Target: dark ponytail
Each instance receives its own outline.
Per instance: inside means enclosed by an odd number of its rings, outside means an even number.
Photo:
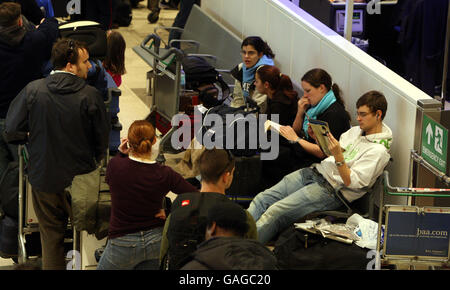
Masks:
[[[341,104],[341,105],[345,107],[345,105],[344,101],[341,96],[341,91],[339,86],[335,83],[333,83],[331,87],[332,90],[336,98],[337,102]]]
[[[297,98],[298,94],[293,88],[292,82],[289,76],[282,74],[278,68],[274,66],[266,65],[262,65],[264,66],[259,67],[256,73],[257,73],[262,82],[268,82],[271,88],[276,91],[282,91],[288,98],[292,100]]]
[[[259,37],[257,36],[251,36],[244,39],[241,45],[241,48],[245,46],[249,45],[253,46],[258,53],[262,53],[267,56],[274,60],[275,56],[275,55],[272,51],[269,45]]]
[[[328,91],[332,90],[336,98],[337,102],[341,104],[345,108],[345,103],[341,95],[341,91],[338,85],[332,82],[332,78],[325,70],[318,68],[309,71],[302,77],[301,81],[305,81],[315,88],[319,88],[322,83]],[[351,119],[350,114],[346,111],[350,121]]]

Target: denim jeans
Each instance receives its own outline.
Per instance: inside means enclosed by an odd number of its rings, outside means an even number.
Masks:
[[[180,8],[172,25],[172,27],[184,28],[194,4],[200,5],[200,1],[198,0],[181,0],[180,4]],[[180,39],[182,33],[175,30],[171,30],[169,34],[169,42],[174,39]],[[177,41],[173,46],[173,47],[180,48],[180,45]]]
[[[281,181],[272,187],[257,195],[249,206],[248,210],[256,222],[258,233],[258,240],[264,244],[268,242],[276,236],[281,231],[306,215],[316,211],[331,210],[341,207],[343,203],[336,197],[334,188],[327,182],[325,178],[316,171],[311,168],[304,168],[285,176]]]
[[[141,231],[108,240],[107,245],[100,259],[97,270],[159,270],[159,256],[163,227],[159,227],[146,231]]]

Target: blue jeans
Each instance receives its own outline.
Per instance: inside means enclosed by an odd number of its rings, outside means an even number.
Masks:
[[[194,4],[200,5],[200,1],[198,0],[181,0],[180,4],[180,8],[172,25],[172,27],[175,27],[184,28]],[[180,39],[182,33],[174,30],[171,30],[169,34],[169,42],[174,39]],[[175,43],[172,47],[180,48],[180,44],[179,43]]]
[[[258,239],[261,243],[265,244],[275,237],[278,233],[308,214],[318,211],[338,209],[343,203],[336,197],[334,188],[329,184],[323,176],[311,168],[304,168],[287,175],[277,184],[261,193],[257,195],[249,206],[248,211],[253,217],[256,223],[258,234]]]
[[[146,231],[142,231],[111,239],[108,240],[105,250],[100,259],[97,270],[159,270],[159,255],[163,228],[159,227]]]

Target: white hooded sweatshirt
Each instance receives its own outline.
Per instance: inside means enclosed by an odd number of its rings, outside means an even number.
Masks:
[[[389,150],[393,140],[392,132],[390,128],[383,123],[382,132],[365,136],[359,126],[353,127],[341,135],[339,143],[345,150],[343,154],[345,161],[351,172],[350,178],[351,182],[349,186],[345,186],[343,181],[335,164],[335,158],[331,156],[323,160],[321,163],[313,164],[317,169],[335,189],[339,189],[344,197],[351,202],[361,197],[372,187],[376,180],[382,173],[390,158]]]

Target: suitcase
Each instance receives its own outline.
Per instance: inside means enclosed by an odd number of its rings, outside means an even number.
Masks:
[[[235,157],[235,170],[233,180],[231,186],[226,191],[226,195],[232,200],[240,204],[245,208],[249,208],[248,207],[255,196],[262,190],[261,185],[262,170],[262,166],[261,159],[259,154],[249,157],[244,156],[240,157]]]
[[[366,270],[370,261],[366,254],[371,250],[361,248],[353,243],[348,244],[325,238],[320,235],[310,233],[297,229],[293,225],[281,233],[275,244],[274,253],[277,258],[280,270]]]
[[[59,26],[60,34],[62,38],[68,38],[76,40],[82,42],[86,44],[89,50],[89,54],[90,58],[103,60],[105,58],[107,50],[107,36],[105,32],[101,27],[99,23],[91,21],[74,21]]]

